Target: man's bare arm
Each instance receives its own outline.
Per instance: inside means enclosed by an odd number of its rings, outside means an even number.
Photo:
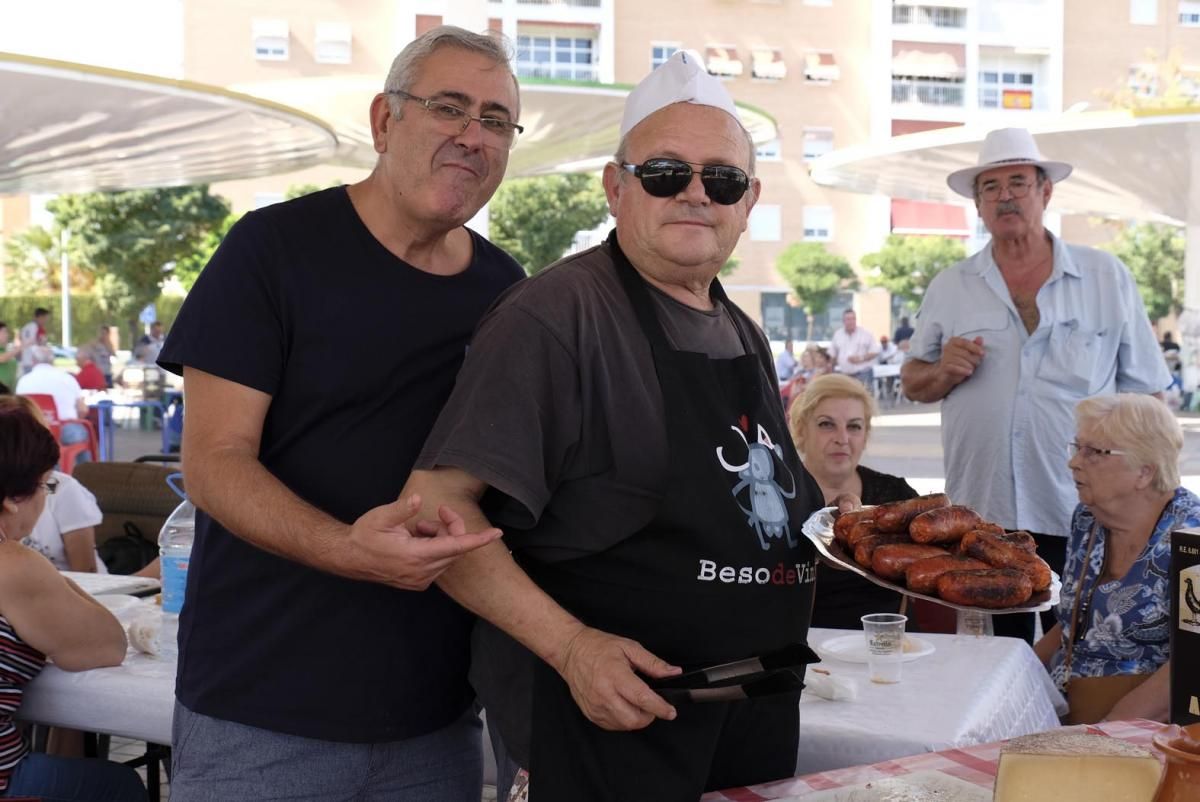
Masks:
[[[351,525],[340,522],[294,494],[259,462],[259,453],[263,423],[272,398],[265,393],[192,368],[185,368],[187,407],[182,453],[189,497],[230,531],[259,548],[321,570],[358,580],[372,581],[410,590],[424,590],[455,559],[500,537],[497,530],[450,534],[443,530],[434,537],[416,537],[407,526],[421,504],[414,496],[369,510]]]
[[[500,541],[466,555],[438,577],[438,585],[460,604],[509,634],[557,671],[566,681],[578,706],[591,721],[608,730],[642,729],[657,718],[674,719],[676,710],[652,690],[636,673],[663,678],[680,672],[635,642],[591,628],[567,612],[530,580]],[[458,468],[438,468],[431,471],[414,471],[404,492],[422,495],[426,500],[423,519],[436,507],[440,518],[439,525],[451,530],[485,528],[489,525],[478,504],[486,485]],[[451,509],[464,516],[457,522]]]
[[[978,337],[971,341],[958,337],[950,337],[944,345],[939,361],[929,362],[914,358],[907,359],[901,367],[901,382],[905,396],[913,400],[929,403],[943,399],[957,386],[971,377],[984,357],[983,339]]]

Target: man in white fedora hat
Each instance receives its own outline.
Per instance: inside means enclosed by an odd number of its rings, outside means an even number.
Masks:
[[[484,620],[473,642],[472,678],[489,717],[518,764],[530,770],[532,800],[696,799],[707,790],[744,785],[792,775],[798,738],[796,669],[802,677],[815,576],[815,554],[799,527],[825,500],[795,453],[780,402],[771,351],[761,329],[727,297],[716,277],[743,232],[759,191],[753,145],[726,90],[691,53],[679,52],[638,85],[627,98],[618,150],[602,178],[616,227],[604,244],[567,258],[512,289],[482,322],[448,403],[430,435],[405,493],[420,493],[426,511],[443,504],[463,512],[469,531],[489,519],[505,529],[505,542],[477,551],[478,559],[450,567],[438,584]],[[714,690],[693,669],[746,659],[725,688]]]
[[[1075,403],[1089,396],[1118,392],[1161,394],[1170,381],[1135,283],[1127,268],[1111,254],[1063,242],[1044,228],[1042,219],[1056,183],[1071,175],[1071,164],[1044,159],[1028,130],[1008,127],[987,134],[976,166],[952,172],[946,182],[956,193],[972,199],[993,239],[983,250],[936,276],[924,297],[901,378],[906,396],[923,402],[942,401],[942,428],[947,492],[956,503],[969,504],[990,521],[1035,533],[1039,552],[1061,576],[1072,513],[1079,499],[1067,463]],[[1033,616],[998,616],[997,634],[1010,625],[1020,629],[1012,632],[1033,641]]]

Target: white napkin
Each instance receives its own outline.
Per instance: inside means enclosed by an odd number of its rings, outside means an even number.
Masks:
[[[838,674],[825,669],[808,666],[804,680],[805,684],[804,693],[814,695],[832,701],[854,701],[857,697],[857,682],[854,678]]]
[[[153,656],[157,656],[159,652],[158,637],[161,626],[162,613],[159,607],[146,604],[143,609],[139,609],[129,620],[121,622],[125,625],[127,635],[130,645],[138,651]]]

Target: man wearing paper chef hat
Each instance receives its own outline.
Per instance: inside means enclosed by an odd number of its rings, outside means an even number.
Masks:
[[[955,193],[971,199],[993,239],[980,252],[938,274],[925,292],[901,378],[906,397],[923,402],[941,401],[946,490],[955,503],[970,505],[989,521],[1035,533],[1039,554],[1061,575],[1066,543],[1078,497],[1067,462],[1068,442],[1075,430],[1074,407],[1084,397],[1121,392],[1162,394],[1170,380],[1130,271],[1111,254],[1066,243],[1045,229],[1042,219],[1056,184],[1072,175],[1072,165],[1044,158],[1029,130],[1009,128],[989,132],[981,146],[977,164],[951,173],[946,182]],[[1034,638],[1033,615],[998,615],[995,633]],[[1049,615],[1043,621],[1048,632],[1055,621]]]
[[[778,396],[771,352],[761,329],[727,297],[716,276],[735,246],[760,189],[753,172],[753,145],[725,88],[688,53],[678,53],[630,92],[617,154],[602,176],[617,228],[601,246],[570,256],[513,288],[483,321],[406,492],[419,492],[428,511],[445,504],[463,514],[469,532],[491,520],[506,538],[453,565],[439,581],[440,587],[484,619],[474,635],[472,680],[487,709],[488,722],[520,766],[531,770],[532,800],[695,799],[705,791],[791,776],[798,736],[797,699],[805,662],[816,659],[805,645],[815,572],[814,551],[799,527],[824,500],[794,451]],[[733,662],[724,689],[697,669]]]

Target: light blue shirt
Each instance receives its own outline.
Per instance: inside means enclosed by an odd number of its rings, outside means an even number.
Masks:
[[[948,337],[982,338],[985,356],[972,376],[952,390],[942,402],[942,434],[947,493],[955,503],[971,505],[986,519],[1008,527],[1067,537],[1078,498],[1067,463],[1067,443],[1075,438],[1074,406],[1086,397],[1117,392],[1153,393],[1163,391],[1171,380],[1129,269],[1109,253],[1065,243],[1053,236],[1053,270],[1036,297],[1041,320],[1035,332],[1028,334],[988,247],[937,275],[928,288],[917,319],[909,357],[936,363]]]

